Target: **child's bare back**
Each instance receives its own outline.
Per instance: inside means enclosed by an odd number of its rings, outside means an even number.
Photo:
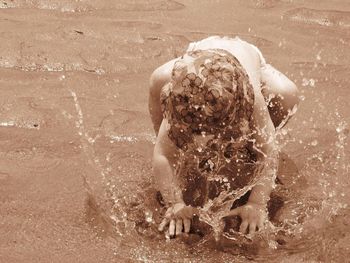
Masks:
[[[277,154],[275,144],[275,128],[286,123],[293,107],[298,104],[297,88],[288,78],[266,63],[260,51],[254,46],[237,38],[210,37],[201,41],[190,44],[185,55],[168,62],[154,71],[151,77],[149,104],[151,116],[157,136],[153,159],[154,176],[159,190],[168,208],[160,227],[161,231],[168,225],[170,235],[174,236],[190,230],[191,220],[198,206],[203,206],[208,200],[216,197],[223,191],[229,192],[238,189],[251,190],[247,204],[226,212],[226,216],[239,215],[242,220],[239,231],[253,233],[258,229],[262,229],[267,218],[266,205],[273,187],[277,168]],[[272,97],[272,101],[265,102]]]

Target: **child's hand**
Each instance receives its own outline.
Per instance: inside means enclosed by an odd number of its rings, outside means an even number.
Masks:
[[[232,210],[228,212],[225,216],[235,216],[237,215],[241,217],[242,223],[241,223],[239,231],[244,234],[249,230],[249,234],[251,234],[255,233],[257,227],[260,231],[263,227],[264,223],[267,219],[267,214],[266,205],[254,203],[252,202],[248,202],[247,204]]]
[[[163,231],[166,226],[169,225],[169,235],[171,236],[180,235],[183,230],[186,234],[190,231],[191,221],[192,217],[197,213],[197,209],[196,209],[191,206],[187,206],[183,203],[176,203],[167,209],[166,214],[165,212],[165,217],[158,227],[159,231]]]

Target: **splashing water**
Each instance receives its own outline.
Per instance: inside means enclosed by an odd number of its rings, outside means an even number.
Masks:
[[[254,173],[253,178],[247,185],[237,190],[225,191],[221,192],[218,197],[207,201],[202,208],[199,208],[199,219],[212,227],[215,240],[218,242],[222,234],[228,239],[235,241],[237,241],[237,236],[239,236],[250,239],[251,237],[242,233],[233,231],[233,235],[223,232],[224,224],[223,219],[232,206],[234,202],[241,198],[249,191],[261,180],[261,176],[265,174],[264,170],[268,169],[272,177],[276,180],[277,170],[276,159],[269,157],[253,144],[254,151],[255,150],[266,158],[263,162],[256,162],[255,164],[257,168],[252,172]],[[283,139],[284,135],[287,135],[286,131],[282,128],[297,111],[297,104],[288,112],[288,114],[276,129],[276,138],[281,137],[277,142],[273,151],[276,153],[270,156],[278,156],[278,153],[281,152]],[[270,248],[276,247],[276,245],[271,238],[271,234],[275,234],[282,229],[276,227],[267,220],[265,223],[265,231],[260,231],[259,236],[264,238]],[[261,130],[260,133],[264,133],[264,130]],[[220,165],[216,164],[216,168]]]
[[[112,167],[113,159],[112,153],[103,154],[105,158],[97,157],[102,154],[95,151],[94,148],[103,138],[111,145],[115,147],[119,146],[123,155],[118,155],[119,161],[125,157],[132,159],[134,164],[136,159],[143,158],[136,153],[128,154],[125,150],[134,144],[144,141],[154,144],[154,137],[146,134],[141,134],[134,136],[130,136],[107,134],[104,136],[101,134],[96,135],[94,138],[90,136],[84,124],[84,116],[78,97],[74,91],[70,90],[70,93],[74,101],[77,119],[75,123],[80,138],[80,142],[88,164],[91,169],[86,173],[83,177],[89,198],[90,206],[98,212],[97,217],[101,217],[103,227],[102,232],[106,231],[113,235],[121,237],[127,235],[130,240],[137,239],[134,232],[136,228],[136,223],[146,221],[147,225],[155,224],[152,216],[152,212],[144,206],[140,207],[144,196],[140,196],[140,192],[139,185],[134,185],[136,193],[130,192],[130,184],[132,181],[127,180],[130,175],[123,167],[119,165],[116,170]],[[113,176],[112,172],[118,170],[119,176]]]
[[[276,192],[280,191],[286,196],[283,208],[277,214],[276,219],[272,222],[266,222],[265,230],[259,232],[253,237],[234,232],[223,232],[224,227],[222,218],[236,200],[240,198],[256,184],[258,176],[242,189],[224,192],[212,200],[207,201],[199,210],[200,220],[211,227],[213,233],[211,236],[218,241],[223,238],[229,241],[229,246],[236,244],[245,244],[256,248],[256,240],[259,240],[258,247],[267,249],[264,251],[259,248],[259,255],[254,254],[254,259],[266,259],[272,256],[282,255],[290,253],[298,253],[312,249],[319,254],[332,254],[328,251],[321,250],[320,243],[324,246],[323,235],[332,235],[324,229],[331,226],[336,219],[340,221],[347,208],[348,193],[343,189],[347,182],[340,182],[349,171],[349,166],[347,162],[346,149],[348,134],[347,123],[337,111],[334,117],[330,115],[327,119],[333,121],[327,125],[333,127],[336,140],[332,146],[324,149],[322,138],[311,138],[309,144],[304,137],[300,147],[312,147],[307,149],[310,154],[300,172],[292,178],[282,179],[283,186],[276,186]],[[84,178],[89,195],[95,199],[102,215],[111,227],[113,235],[126,238],[131,246],[146,238],[146,245],[131,250],[134,258],[147,258],[145,254],[151,257],[157,253],[147,246],[153,244],[165,239],[156,232],[157,224],[163,209],[156,203],[149,200],[154,198],[148,195],[152,184],[149,162],[142,150],[142,143],[147,142],[145,148],[151,151],[153,145],[154,137],[146,135],[114,135],[107,133],[106,138],[101,133],[94,137],[87,131],[81,106],[78,97],[74,91],[69,92],[73,99],[76,113],[76,128],[80,138],[80,142],[88,163],[91,168]],[[276,151],[281,152],[283,147],[297,140],[290,135],[288,128],[281,128],[285,122],[277,130],[276,141],[277,139]],[[117,149],[117,153],[109,152],[104,152],[105,158],[101,157],[101,152],[94,150],[95,147],[105,149],[107,143]],[[201,247],[211,244],[210,235],[194,243],[199,252]],[[261,163],[255,172],[260,175],[265,166]],[[137,179],[130,177],[130,173],[145,174]],[[233,251],[231,247],[228,251],[234,254],[241,253],[243,250]],[[290,117],[295,113],[296,107],[290,113]],[[247,255],[247,246],[242,253]],[[336,224],[334,232],[339,231]]]

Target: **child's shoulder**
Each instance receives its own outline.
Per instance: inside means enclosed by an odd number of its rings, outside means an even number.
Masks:
[[[216,49],[218,48],[226,50],[230,52],[233,46],[242,46],[242,47],[252,45],[247,42],[238,37],[239,36],[233,37],[223,36],[223,37],[215,35],[216,36],[211,36],[201,40],[195,42],[191,42],[188,47],[186,51],[192,51],[200,49]]]

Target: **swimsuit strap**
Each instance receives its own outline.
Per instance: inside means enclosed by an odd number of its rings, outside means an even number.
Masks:
[[[188,52],[175,63],[172,73],[172,79],[170,83],[163,87],[161,94],[161,105],[164,118],[168,120],[170,127],[168,134],[169,138],[181,149],[186,151],[193,143],[193,136],[198,134],[207,135],[214,135],[215,138],[220,138],[226,141],[232,141],[248,134],[251,130],[250,124],[253,111],[254,99],[254,92],[248,76],[245,70],[237,59],[230,53],[224,50],[218,49],[211,49],[207,50],[198,50]]]

